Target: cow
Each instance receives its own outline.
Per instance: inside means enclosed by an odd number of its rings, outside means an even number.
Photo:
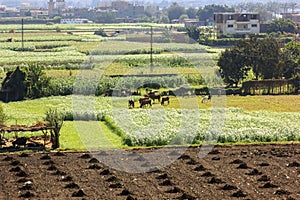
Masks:
[[[168,105],[170,103],[169,98],[167,95],[166,97],[162,97],[161,104],[162,105],[164,105],[164,102],[168,102]]]
[[[149,98],[142,100],[140,102],[140,108],[142,108],[148,105],[151,107],[152,107],[151,99],[147,99]]]
[[[205,103],[210,100],[211,100],[211,95],[207,95],[203,97],[202,98],[201,102],[204,103]]]
[[[128,99],[128,107],[130,108],[134,108],[135,104],[134,106],[134,100],[130,99],[129,101]]]
[[[12,142],[14,149],[16,146],[17,145],[19,147],[22,145],[25,147],[27,140],[27,138],[25,137],[19,137],[21,138],[16,138],[16,140]]]
[[[153,101],[154,103],[155,99],[159,100],[157,101],[160,102],[161,96],[158,92],[159,91],[151,91],[147,94]]]

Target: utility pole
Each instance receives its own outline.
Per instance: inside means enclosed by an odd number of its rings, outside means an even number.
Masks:
[[[153,28],[151,25],[151,30],[150,37],[151,35],[150,42],[150,72],[153,72]]]
[[[22,17],[22,51],[24,51],[24,20]]]

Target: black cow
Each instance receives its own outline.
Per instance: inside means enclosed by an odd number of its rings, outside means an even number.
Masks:
[[[18,138],[14,141],[12,143],[14,148],[15,146],[16,148],[16,144],[19,148],[22,144],[25,148],[25,146],[27,141],[27,138],[25,137],[22,137]]]
[[[129,101],[128,99],[128,107],[130,108],[134,108],[135,105],[134,100],[130,99]]]

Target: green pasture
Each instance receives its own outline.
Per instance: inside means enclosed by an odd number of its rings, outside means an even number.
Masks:
[[[104,122],[88,121],[66,121],[63,125],[61,132],[60,143],[61,141],[61,148],[67,150],[74,150],[74,149],[78,150],[95,149],[95,150],[100,149],[119,148],[123,147],[122,139],[111,131],[105,124]],[[80,129],[77,127],[80,126]],[[77,133],[80,131],[80,134]]]

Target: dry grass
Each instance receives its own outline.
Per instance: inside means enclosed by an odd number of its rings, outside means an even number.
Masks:
[[[279,112],[300,112],[300,95],[283,95],[269,96],[265,95],[267,96],[227,96],[226,101],[227,107],[237,107],[242,108],[245,110],[252,111],[263,110]]]
[[[209,108],[214,107],[219,103],[224,105],[224,107],[229,108],[231,107],[240,108],[246,111],[257,111],[261,110],[277,112],[300,112],[300,95],[279,95],[277,96],[227,96],[223,98],[212,97],[216,99],[213,101],[214,105],[209,101],[206,103],[201,103],[202,97],[182,97],[184,98],[171,97],[171,101],[168,107],[175,108],[193,108],[205,109]],[[198,107],[194,105],[198,103]]]

